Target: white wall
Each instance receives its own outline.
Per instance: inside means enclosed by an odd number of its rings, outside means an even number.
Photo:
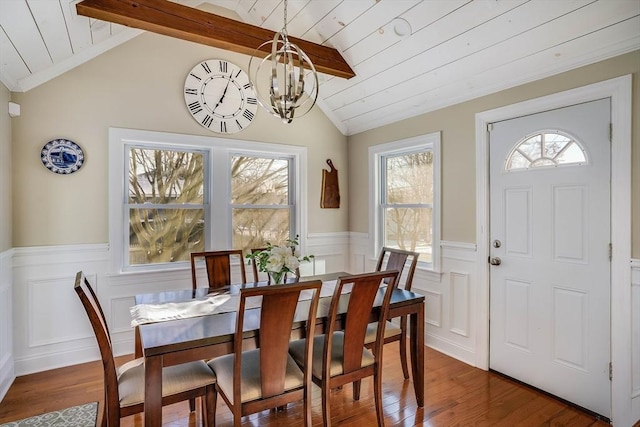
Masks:
[[[472,323],[474,306],[473,302],[476,298],[476,249],[474,244],[442,241],[441,246],[441,272],[437,273],[417,268],[414,278],[412,290],[425,296],[425,341],[426,345],[471,365],[475,365],[476,355],[475,351],[477,335],[476,326]],[[352,233],[351,246],[351,260],[352,272],[357,273],[367,271],[372,271],[375,267],[376,259],[368,254],[371,248],[368,235],[363,233]]]
[[[640,259],[633,259],[631,262],[631,284],[632,288],[631,293],[632,299],[631,303],[632,325],[632,347],[631,351],[632,355],[632,391],[631,395],[632,401],[632,420],[640,420]]]
[[[22,375],[99,359],[98,348],[86,316],[73,289],[74,274],[81,268],[96,288],[111,328],[116,354],[133,353],[133,334],[130,324],[129,310],[134,294],[191,287],[189,268],[159,273],[108,275],[108,245],[86,245],[19,248],[0,254],[0,398],[4,397],[15,376]],[[472,365],[479,359],[477,352],[477,329],[473,322],[477,282],[477,252],[475,246],[467,243],[442,242],[442,274],[437,274],[421,270],[416,271],[413,290],[426,296],[425,325],[425,341],[428,346]],[[368,255],[369,247],[368,235],[359,233],[322,233],[308,236],[308,253],[316,256],[316,273],[343,271],[357,273],[371,270],[375,265],[375,259]],[[640,421],[640,259],[631,261],[633,334],[632,345],[632,419]],[[15,347],[11,351],[12,333]],[[15,315],[11,320],[11,306]]]
[[[12,258],[13,250],[0,252],[0,400],[5,395],[15,378],[13,346],[13,329],[12,308],[13,304],[12,285]]]
[[[165,290],[191,288],[191,274],[189,266],[169,271],[149,273],[108,274],[109,247],[105,244],[76,245],[18,248],[13,251],[13,305],[14,319],[13,332],[15,372],[18,376],[64,366],[72,365],[98,359],[99,355],[97,345],[88,320],[73,287],[76,272],[82,270],[96,290],[103,309],[107,317],[114,345],[114,352],[118,355],[133,353],[133,331],[131,327],[129,309],[134,304],[134,295]],[[315,273],[350,270],[347,263],[349,246],[348,235],[344,233],[308,235],[306,253],[315,255]],[[0,371],[0,384],[11,380],[10,375]],[[11,291],[10,285],[7,289],[10,297]]]
[[[0,155],[0,398],[5,394],[14,378],[12,320],[12,272],[11,268],[12,256],[13,210],[12,193],[12,119],[7,112],[11,95],[6,87],[0,82],[0,151],[3,155]]]

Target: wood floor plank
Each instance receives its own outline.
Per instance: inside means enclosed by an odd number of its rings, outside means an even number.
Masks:
[[[404,381],[396,345],[390,345],[385,348],[383,387],[383,403],[386,426],[403,427],[421,426],[426,427],[456,426],[519,427],[557,426],[568,427],[602,427],[610,425],[563,402],[497,374],[477,369],[429,348],[425,348],[425,408],[417,408],[411,381]],[[98,361],[24,376],[17,378],[0,405],[0,424],[88,402],[102,401],[103,391],[101,365]],[[372,380],[363,380],[360,401],[353,402],[351,385],[333,391],[331,398],[332,424],[339,427],[376,426]],[[243,418],[243,426],[278,427],[298,427],[302,420],[302,405],[291,404],[283,411],[265,411]],[[201,412],[189,413],[187,401],[163,408],[163,427],[193,427],[201,425]],[[218,399],[216,422],[219,427],[233,426],[231,414],[222,399]],[[312,407],[313,427],[322,425],[320,389],[314,385]],[[139,427],[144,425],[144,416],[139,414],[123,419],[122,427]],[[132,356],[118,358],[119,365],[129,360]]]

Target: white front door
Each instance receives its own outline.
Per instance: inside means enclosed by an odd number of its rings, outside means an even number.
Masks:
[[[611,414],[611,386],[609,376],[610,352],[610,141],[609,137],[610,99],[605,99],[494,123],[490,133],[490,258],[492,262],[490,278],[490,368],[607,417]]]

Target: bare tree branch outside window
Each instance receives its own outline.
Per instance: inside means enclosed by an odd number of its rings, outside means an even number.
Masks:
[[[291,160],[286,158],[272,158],[241,156],[233,156],[231,162],[231,193],[233,244],[234,248],[241,248],[248,252],[252,248],[265,247],[267,242],[276,245],[282,244],[290,238],[291,211],[292,207],[290,200],[290,174]]]
[[[175,262],[188,260],[190,252],[204,250],[204,229],[203,154],[198,152],[130,148],[129,155],[128,205],[129,209],[129,265]]]
[[[204,153],[195,151],[162,150],[131,147],[129,151],[129,167],[127,208],[129,213],[129,265],[136,265],[188,261],[190,252],[205,250],[205,240]],[[290,237],[292,203],[290,201],[290,179],[291,159],[270,157],[232,156],[231,170],[232,246],[248,251],[255,247],[264,247],[267,242],[277,245],[287,241]]]
[[[430,150],[420,152],[383,157],[383,169],[385,186],[383,198],[384,232],[385,246],[414,251],[421,253],[420,259],[432,263],[432,245],[433,233],[432,223],[433,201],[433,154]]]

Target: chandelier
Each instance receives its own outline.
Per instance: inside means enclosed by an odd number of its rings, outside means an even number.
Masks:
[[[256,93],[259,104],[272,115],[279,118],[285,123],[291,123],[295,115],[300,117],[308,113],[315,104],[318,94],[318,78],[316,70],[312,62],[302,49],[289,41],[287,31],[287,0],[284,0],[284,25],[281,31],[275,34],[273,40],[266,41],[257,48],[249,62],[249,76]],[[255,58],[260,55],[259,49],[271,43],[271,53],[267,54],[262,60],[254,62]],[[266,68],[270,65],[270,71],[265,79]],[[267,83],[257,84],[263,80]],[[259,79],[263,73],[262,80]]]

